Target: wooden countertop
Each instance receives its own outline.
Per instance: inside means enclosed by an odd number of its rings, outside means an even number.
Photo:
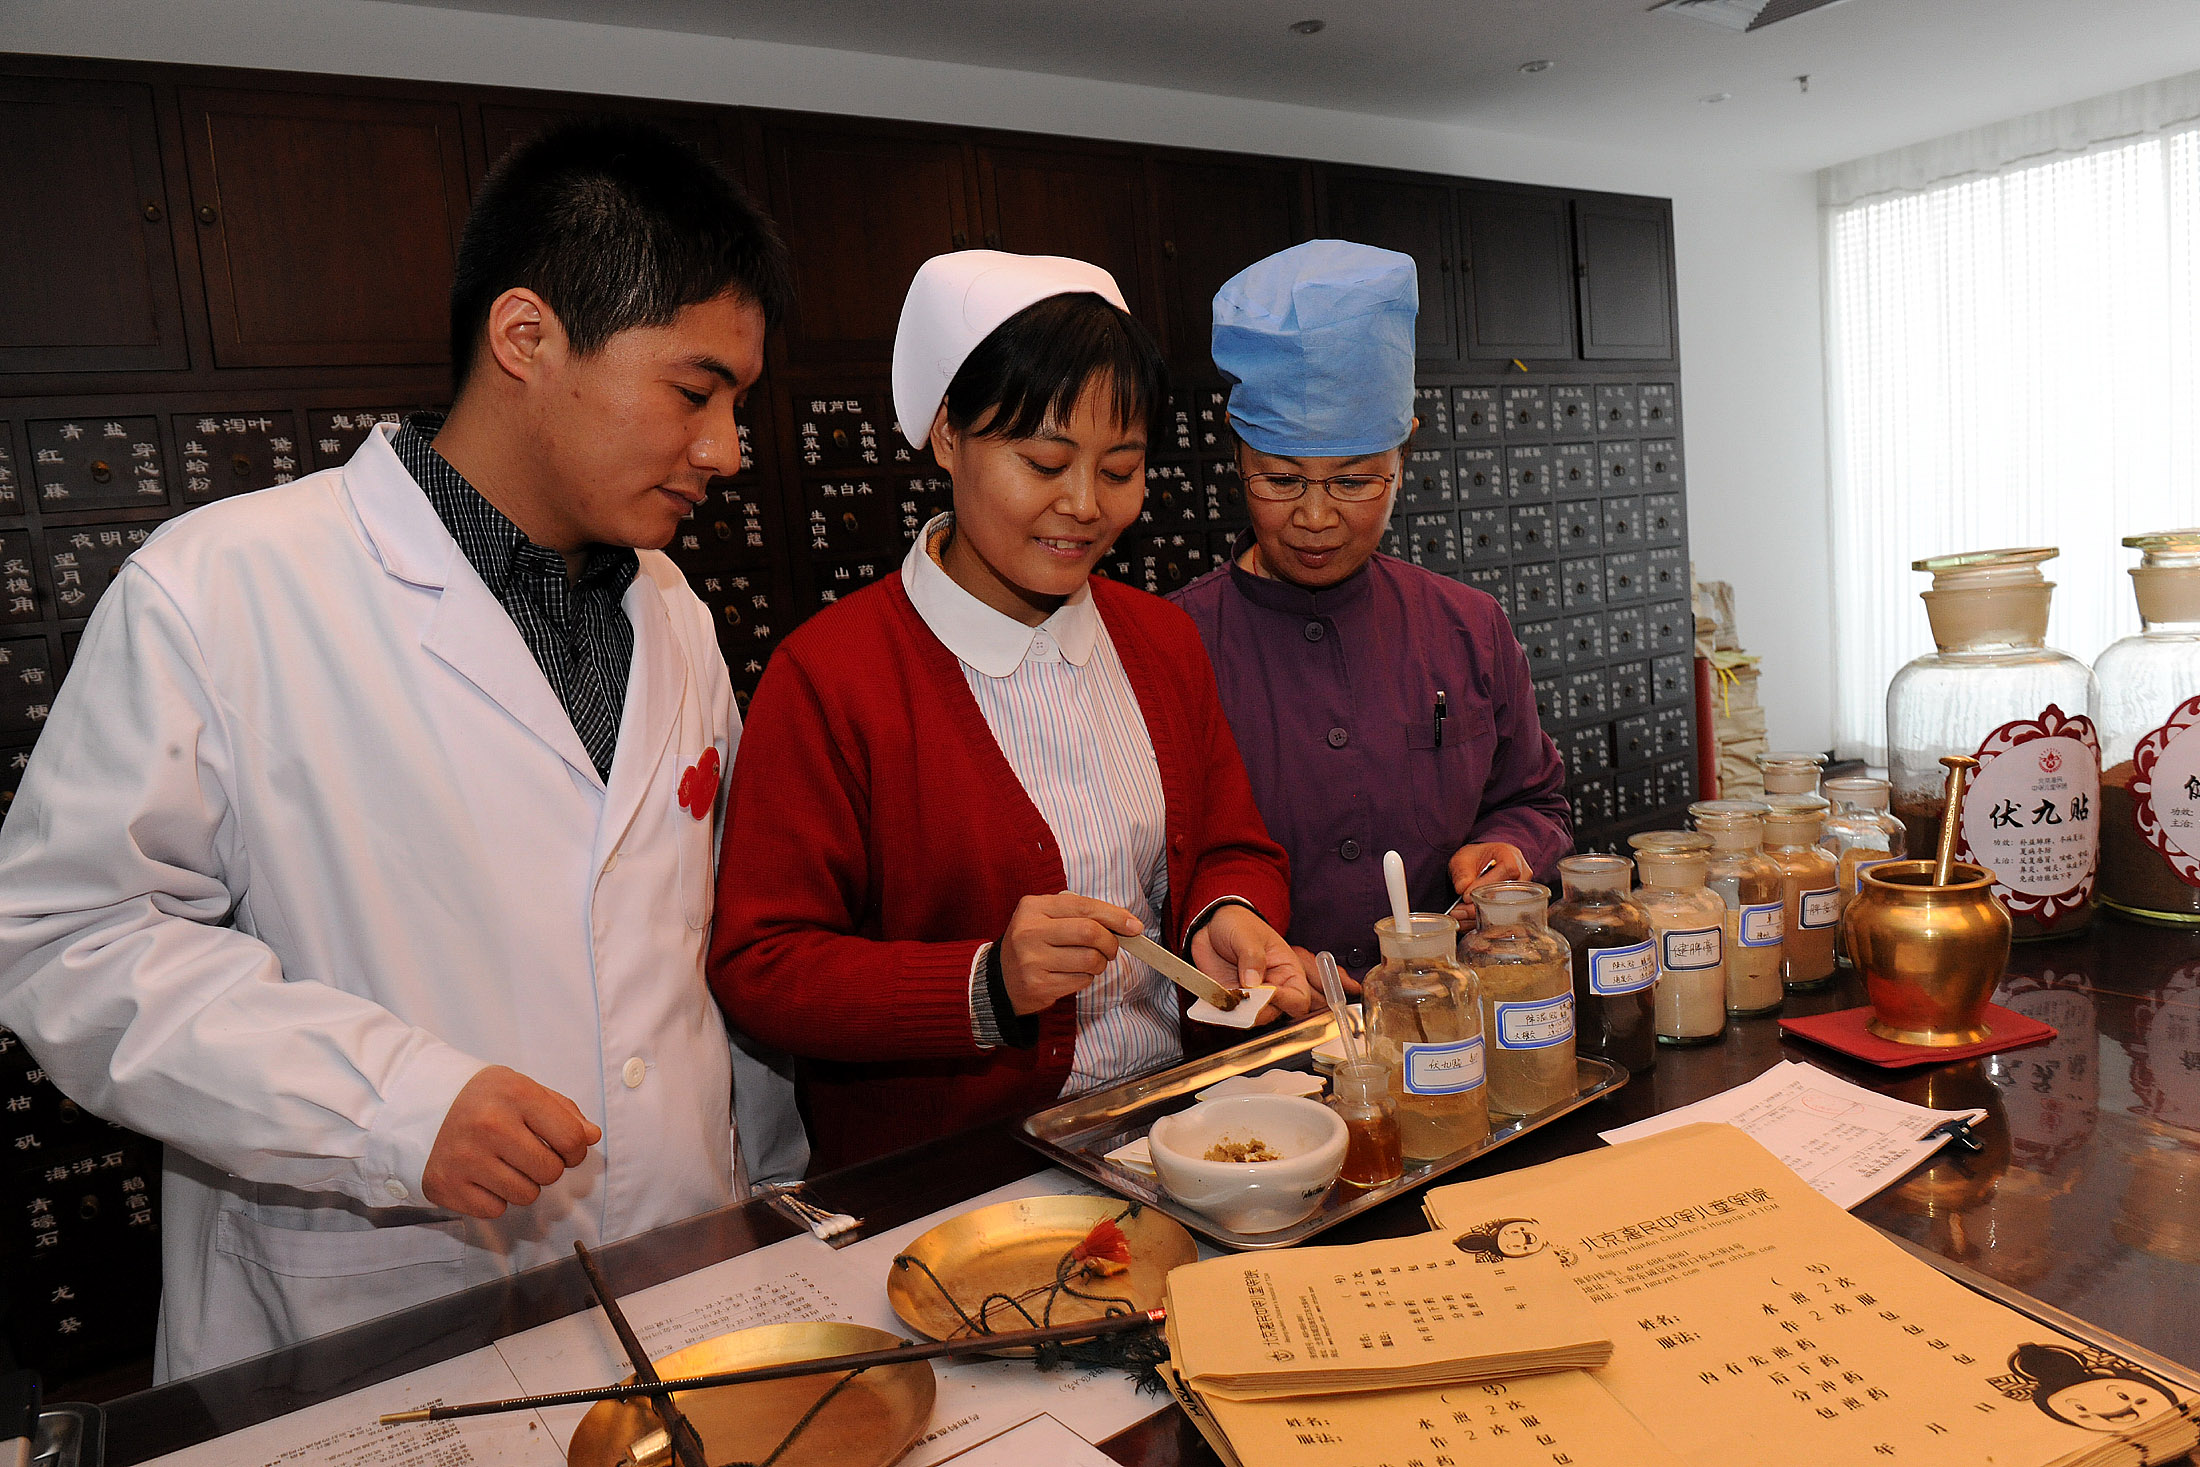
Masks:
[[[2200,934],[2144,927],[2101,916],[2078,939],[2018,945],[1995,1001],[2056,1026],[2055,1041],[2004,1055],[1890,1073],[1781,1037],[1773,1018],[1739,1022],[1713,1047],[1662,1050],[1657,1067],[1614,1094],[1444,1179],[1451,1183],[1591,1148],[1599,1131],[1698,1100],[1751,1078],[1782,1059],[1806,1059],[1856,1082],[1924,1105],[1986,1108],[1983,1154],[1938,1157],[1859,1209],[1862,1218],[2183,1364],[2200,1364]],[[362,1388],[590,1306],[576,1266],[559,1263],[219,1371],[108,1402],[108,1462],[122,1467]],[[1042,1163],[1003,1125],[967,1132],[815,1180],[815,1199],[883,1227],[920,1217],[1034,1171]],[[792,1235],[792,1228],[755,1201],[628,1240],[601,1253],[615,1288],[623,1295]],[[1184,1417],[1171,1407],[1104,1445],[1115,1461],[1148,1467],[1217,1461]],[[1323,1235],[1322,1242],[1351,1242],[1424,1230],[1418,1189]],[[1788,1013],[1818,1013],[1862,1003],[1861,984],[1846,975],[1829,991],[1789,997]]]

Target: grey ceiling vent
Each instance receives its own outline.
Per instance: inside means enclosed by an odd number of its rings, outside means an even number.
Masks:
[[[1661,0],[1651,9],[1668,11],[1734,31],[1755,31],[1808,12],[1844,2],[1840,0]]]

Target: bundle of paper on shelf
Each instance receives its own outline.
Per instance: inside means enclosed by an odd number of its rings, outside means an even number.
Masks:
[[[1767,750],[1765,713],[1758,700],[1758,665],[1760,658],[1741,649],[1735,627],[1731,584],[1695,581],[1692,586],[1697,655],[1710,661],[1714,677],[1712,737],[1717,751],[1718,796],[1722,798],[1755,798],[1763,795],[1762,773],[1757,761]]]

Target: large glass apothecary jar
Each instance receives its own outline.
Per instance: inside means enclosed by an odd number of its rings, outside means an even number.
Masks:
[[[2097,694],[2093,709],[2103,760],[2099,901],[2125,914],[2165,924],[2200,925],[2200,528],[2127,537],[2122,544],[2142,551],[2142,564],[2131,569],[2143,630],[2108,647],[2095,663]]]
[[[2009,912],[2017,940],[2072,935],[2089,923],[2099,852],[2101,754],[2091,717],[2094,675],[2083,662],[2044,644],[2052,590],[2039,566],[2060,552],[2051,547],[1961,553],[1914,562],[1914,569],[1933,574],[1933,588],[1922,593],[1937,650],[1902,667],[1887,691],[1887,725],[1895,813],[1907,827],[1910,857],[1933,858],[1944,816],[1942,756],[1967,754],[1979,760],[1959,813],[1958,856],[1994,872],[1993,894]]]

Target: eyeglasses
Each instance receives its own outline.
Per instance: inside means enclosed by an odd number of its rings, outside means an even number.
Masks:
[[[1297,500],[1311,488],[1324,488],[1332,499],[1341,502],[1363,502],[1383,495],[1397,475],[1354,474],[1315,478],[1298,475],[1258,473],[1244,476],[1246,490],[1252,497],[1269,502],[1288,502]]]

